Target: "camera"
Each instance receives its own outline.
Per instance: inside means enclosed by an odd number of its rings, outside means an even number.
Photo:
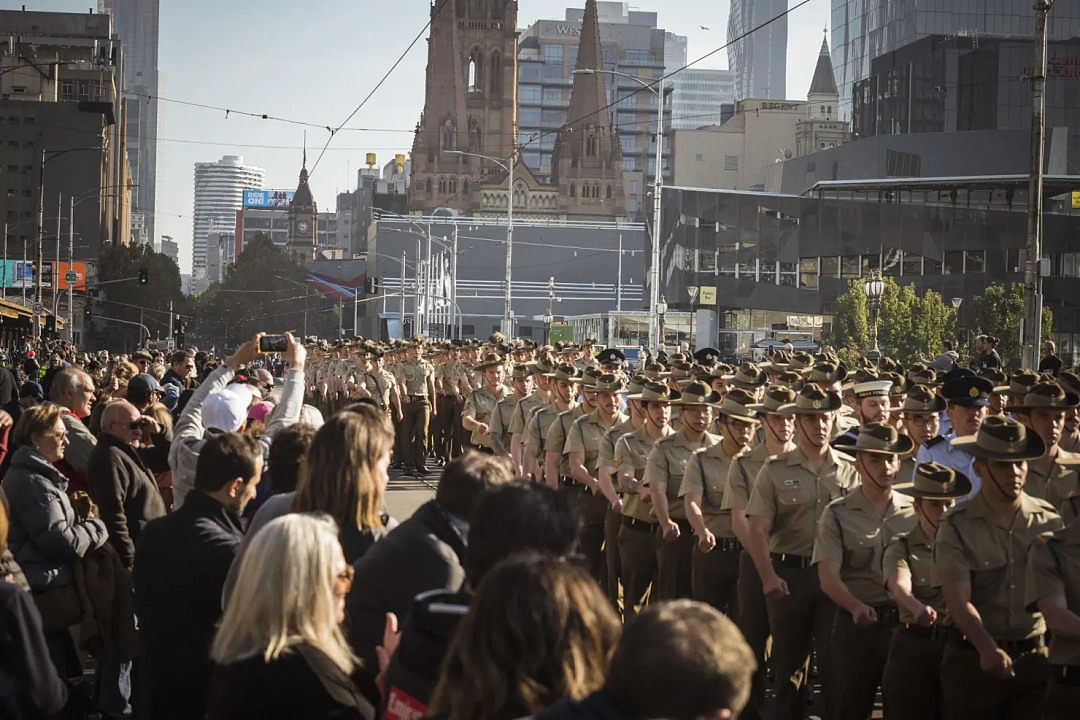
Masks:
[[[287,338],[283,335],[265,335],[260,338],[259,347],[259,352],[264,353],[282,353],[286,351],[288,343]]]

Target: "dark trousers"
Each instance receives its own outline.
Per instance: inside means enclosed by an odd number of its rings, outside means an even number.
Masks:
[[[692,559],[697,540],[689,526],[688,520],[677,520],[680,527],[680,536],[674,541],[666,541],[658,525],[655,537],[658,569],[656,582],[653,593],[654,597],[659,600],[688,599],[692,597]]]
[[[776,720],[802,720],[805,714],[809,687],[809,663],[812,650],[817,649],[818,671],[824,703],[823,719],[831,720],[835,719],[833,681],[834,677],[830,642],[836,609],[835,604],[821,591],[816,568],[797,568],[775,565],[776,572],[787,584],[791,594],[778,600],[767,600],[769,622],[772,634],[772,649],[771,662],[775,676]]]
[[[606,516],[609,503],[603,495],[597,495],[584,486],[579,485],[575,501],[580,523],[579,548],[585,558],[588,571],[603,588],[607,588],[607,568],[603,548],[605,533]]]
[[[764,715],[764,709],[767,674],[767,652],[769,636],[769,619],[760,577],[749,553],[745,549],[740,552],[739,563],[739,577],[737,589],[738,603],[738,625],[753,653],[757,666],[752,679],[751,696],[740,717],[743,720],[760,720]]]
[[[407,406],[403,410],[404,418],[403,423],[404,431],[403,448],[405,465],[411,467],[425,466],[428,446],[428,434],[431,409],[429,399],[422,397],[414,397],[409,399]]]
[[[739,560],[741,549],[723,549],[716,547],[706,554],[698,548],[696,538],[692,558],[692,598],[697,601],[704,602],[734,619],[738,618],[738,607],[737,586],[739,578]]]
[[[623,582],[624,619],[631,620],[637,613],[638,609],[645,606],[650,587],[653,583],[657,568],[657,556],[653,524],[640,522],[634,527],[629,527],[624,520],[619,532],[618,543]]]
[[[1080,710],[1080,686],[1064,684],[1052,679],[1048,684],[1043,709],[1042,720],[1074,720]],[[1056,671],[1060,668],[1051,666],[1051,671]]]
[[[453,395],[438,395],[436,399],[437,414],[432,423],[433,448],[435,457],[444,461],[449,461],[452,457],[450,453],[452,444],[455,401]]]
[[[944,637],[933,639],[912,636],[899,627],[893,633],[881,686],[883,701],[889,712],[889,717],[895,720],[941,720],[941,664],[945,646]]]
[[[1015,676],[1004,680],[992,678],[981,670],[978,652],[972,648],[961,647],[948,641],[941,666],[941,679],[943,691],[943,716],[945,720],[1032,720],[1039,717],[1047,686],[1049,667],[1046,648],[1012,657]],[[1071,717],[1076,717],[1076,708],[1072,707]]]
[[[402,404],[402,420],[397,419],[396,413],[392,415],[392,420],[395,432],[394,446],[393,451],[393,460],[394,464],[404,464],[406,455],[404,448],[404,440],[405,436],[404,423],[404,415],[408,405],[404,401]]]
[[[618,537],[621,526],[621,513],[612,509],[609,504],[606,509],[604,528],[604,556],[606,567],[606,574],[607,584],[605,589],[613,607],[619,608],[620,584],[622,577]]]
[[[837,609],[831,641],[836,682],[835,715],[836,720],[865,720],[870,717],[873,711],[878,688],[882,681],[888,655],[891,634],[896,625],[895,611],[884,612],[878,608],[879,621],[867,627],[856,626],[850,613]],[[892,717],[886,704],[884,715],[888,718]]]
[[[463,428],[461,418],[464,407],[464,401],[459,401],[455,396],[454,400],[451,424],[449,432],[450,444],[450,455],[451,459],[462,455],[465,449],[469,444],[470,433]]]

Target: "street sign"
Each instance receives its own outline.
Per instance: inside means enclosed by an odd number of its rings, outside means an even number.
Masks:
[[[68,283],[74,283],[77,281],[78,277],[77,273],[72,271],[65,272],[65,281]]]
[[[716,305],[716,295],[717,289],[714,287],[704,287],[700,288],[700,305]]]
[[[43,304],[39,303],[35,303],[32,307],[32,312],[35,317],[39,317],[45,314],[46,310]]]

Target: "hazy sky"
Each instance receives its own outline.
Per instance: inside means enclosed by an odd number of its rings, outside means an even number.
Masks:
[[[264,0],[255,3],[232,0],[161,0],[159,94],[163,98],[228,108],[337,127],[364,98],[428,21],[429,0],[376,1],[372,0]],[[246,163],[266,168],[267,188],[296,188],[305,129],[296,125],[239,116],[162,101],[159,116],[157,235],[171,235],[180,245],[181,272],[190,272],[194,162],[215,161],[224,155],[242,155]],[[348,124],[348,128],[336,134],[310,180],[320,210],[334,210],[336,193],[351,189],[368,152],[377,153],[380,168],[397,152],[407,152],[423,106],[426,44],[422,37],[380,89]],[[689,38],[688,59],[694,60],[725,44],[729,0],[650,0],[632,8],[658,12],[658,26]],[[788,99],[805,99],[829,14],[829,0],[813,0],[789,15]],[[518,26],[523,29],[538,19],[561,19],[574,0],[522,0],[519,4]],[[0,8],[85,13],[96,0],[0,0]],[[329,137],[327,130],[307,129],[309,171]],[[704,60],[698,67],[727,68],[725,49]]]

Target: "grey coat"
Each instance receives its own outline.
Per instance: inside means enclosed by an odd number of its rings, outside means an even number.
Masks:
[[[24,446],[16,451],[3,484],[10,510],[9,546],[33,591],[40,592],[53,587],[63,587],[71,583],[73,578],[72,563],[87,552],[103,546],[108,538],[106,527],[100,519],[93,518],[77,524],[74,510],[66,493],[67,480],[59,471],[32,448]]]

